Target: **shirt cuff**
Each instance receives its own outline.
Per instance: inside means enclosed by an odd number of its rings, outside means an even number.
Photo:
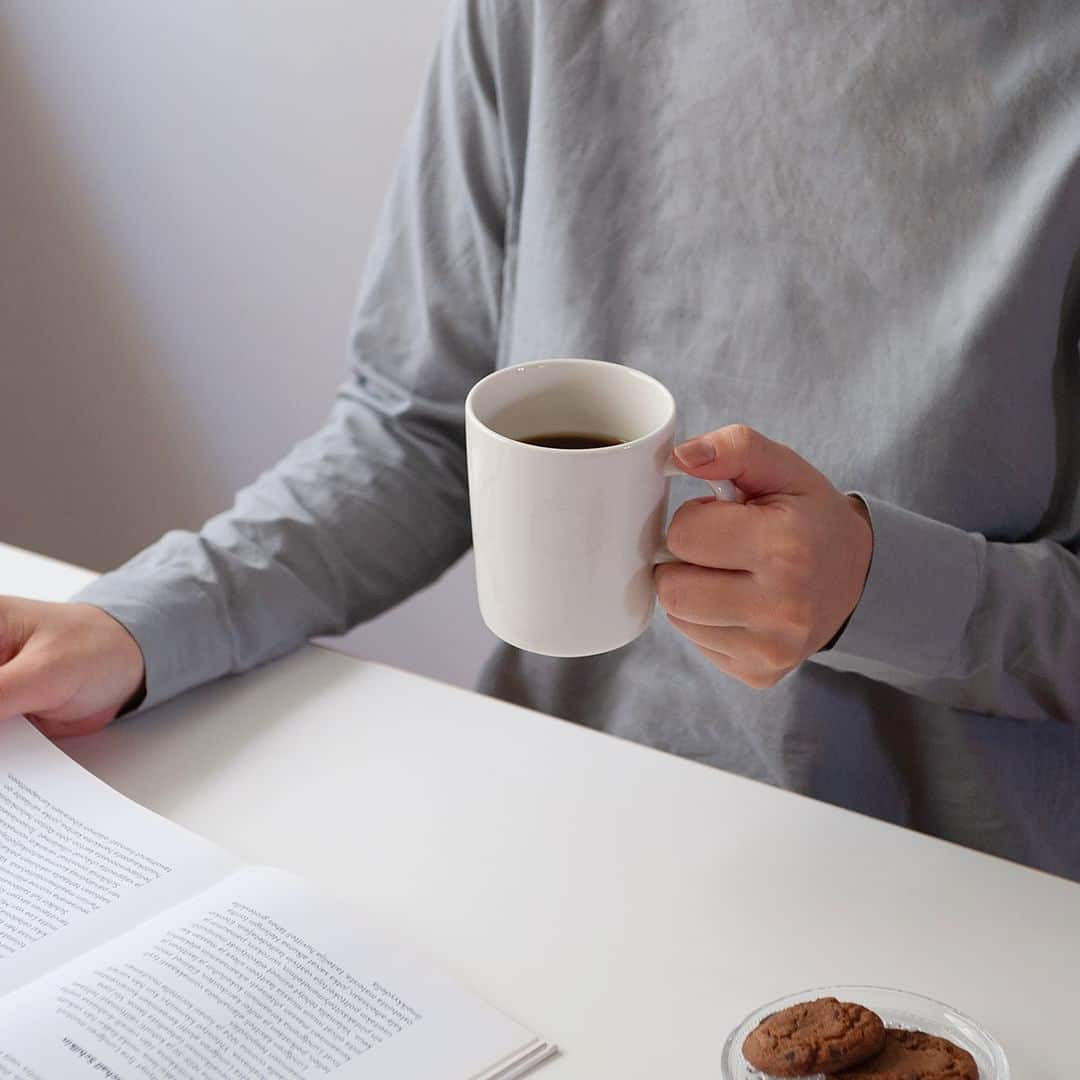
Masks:
[[[193,686],[225,674],[231,653],[228,639],[224,640],[213,601],[191,582],[184,587],[162,587],[162,583],[123,569],[100,576],[72,597],[70,602],[90,604],[104,611],[123,625],[136,641],[143,655],[145,668],[145,695],[141,701],[129,700],[124,713],[140,712],[175,696]]]
[[[966,627],[976,605],[985,541],[980,537],[858,492],[851,492],[863,501],[869,513],[874,539],[872,561],[860,601],[827,657],[836,657],[842,667],[845,655],[930,678],[944,673],[963,640]]]

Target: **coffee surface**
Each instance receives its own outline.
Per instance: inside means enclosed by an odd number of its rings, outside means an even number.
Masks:
[[[531,445],[559,449],[592,449],[620,445],[623,440],[599,434],[579,432],[554,432],[521,438],[518,441]]]

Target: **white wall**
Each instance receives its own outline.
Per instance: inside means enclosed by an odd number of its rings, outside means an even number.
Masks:
[[[349,311],[370,231],[437,32],[445,0],[414,0],[400,5],[361,0],[92,0],[3,0],[0,17],[0,539],[99,569],[115,565],[169,527],[192,527],[228,503],[232,492],[318,423],[344,370]],[[467,684],[490,643],[476,609],[470,566],[466,562],[426,594],[350,636],[349,645],[359,653]]]

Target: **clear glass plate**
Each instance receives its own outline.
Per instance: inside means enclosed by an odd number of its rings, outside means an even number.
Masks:
[[[825,986],[799,992],[761,1006],[744,1019],[728,1036],[722,1051],[722,1080],[771,1080],[768,1076],[751,1067],[744,1059],[741,1048],[746,1037],[766,1016],[797,1003],[827,997],[861,1004],[877,1013],[888,1027],[915,1029],[947,1038],[972,1054],[978,1066],[980,1080],[1010,1080],[1010,1071],[1005,1054],[994,1038],[968,1017],[949,1006],[926,997],[900,990],[868,986]]]

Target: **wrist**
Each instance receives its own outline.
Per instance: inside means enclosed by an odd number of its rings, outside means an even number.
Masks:
[[[860,496],[848,493],[845,497],[849,506],[854,510],[859,520],[856,530],[856,540],[854,548],[857,554],[855,558],[858,587],[857,594],[849,612],[849,617],[857,606],[868,578],[873,555],[874,543],[874,535],[872,521],[869,510]]]
[[[146,665],[141,647],[134,636],[123,623],[109,612],[92,604],[81,603],[76,606],[82,609],[87,619],[93,622],[93,633],[101,648],[94,651],[103,655],[104,667],[112,673],[112,686],[109,691],[119,703],[116,715],[122,715],[137,708],[146,696]]]
[[[848,502],[864,521],[868,529],[872,531],[871,520],[869,511],[861,497],[856,494],[849,494],[845,496]]]
[[[855,513],[858,519],[854,531],[855,540],[853,545],[854,557],[854,598],[840,624],[827,642],[817,651],[824,652],[831,650],[846,630],[862,597],[869,574],[873,553],[873,527],[868,509],[862,499],[857,495],[847,494],[845,498],[848,505]]]

